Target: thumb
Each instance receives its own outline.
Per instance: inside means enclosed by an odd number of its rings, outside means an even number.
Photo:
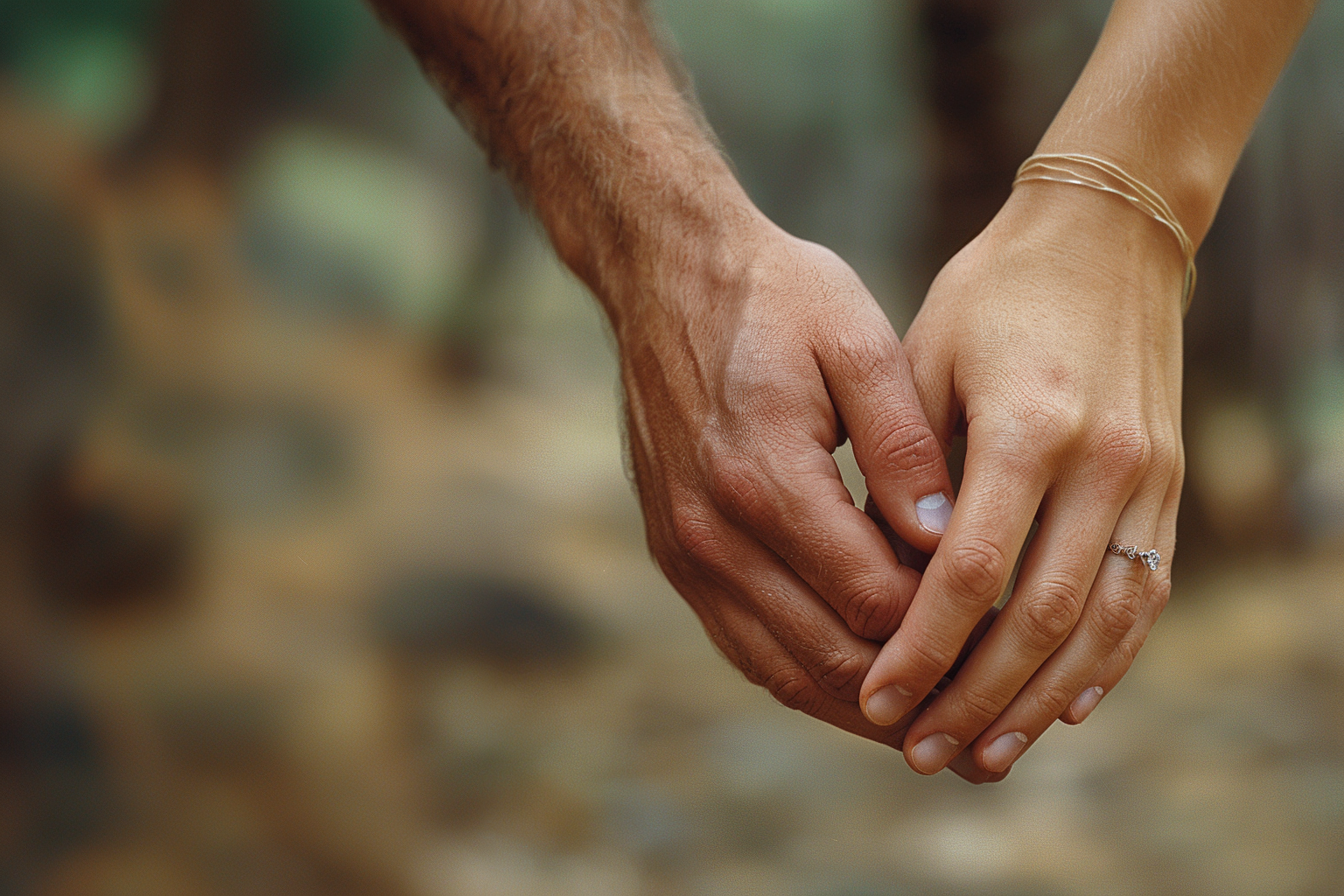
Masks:
[[[854,454],[872,499],[896,535],[921,552],[933,554],[951,515],[953,492],[940,440],[930,427],[914,385],[910,364],[889,325],[875,338],[871,335],[863,341],[864,351],[838,351],[830,364],[823,364],[827,387],[841,420],[852,441]]]
[[[879,530],[893,550],[901,565],[913,569],[922,574],[928,566],[931,555],[918,550],[907,543],[896,534],[877,507],[871,494],[866,499],[864,511],[877,525]]]

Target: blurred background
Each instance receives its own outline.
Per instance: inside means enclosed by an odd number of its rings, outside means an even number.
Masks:
[[[1083,727],[1051,731],[1000,786],[913,775],[898,755],[778,707],[721,660],[646,555],[639,513],[623,473],[614,360],[600,316],[398,44],[356,0],[0,0],[0,896],[710,894],[827,896],[1003,894],[1337,894],[1344,871],[1344,74],[1344,5],[1325,3],[1268,108],[1200,257],[1200,290],[1188,319],[1186,433],[1190,463],[1171,606],[1132,673]],[[660,0],[656,7],[685,57],[708,115],[756,201],[785,228],[835,248],[858,269],[903,332],[935,270],[990,217],[1082,64],[1106,13],[1100,0]]]

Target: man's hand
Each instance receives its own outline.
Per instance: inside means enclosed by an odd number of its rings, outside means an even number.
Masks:
[[[703,256],[679,251],[677,273],[645,284],[645,310],[638,322],[619,331],[630,449],[651,550],[670,580],[695,610],[720,650],[754,682],[766,687],[781,703],[865,736],[900,746],[899,732],[869,724],[857,710],[859,687],[882,642],[895,632],[919,582],[919,573],[902,565],[875,521],[854,505],[831,454],[847,433],[874,500],[900,539],[931,553],[951,509],[950,488],[941,450],[921,411],[899,343],[883,313],[852,271],[829,250],[787,236],[756,214],[737,222],[706,244]],[[918,502],[935,511],[921,523]]]
[[[544,4],[512,0],[373,0],[403,35],[495,161],[533,204],[563,261],[588,284],[608,315],[620,350],[631,454],[652,552],[726,657],[785,704],[862,735],[899,747],[902,725],[874,726],[858,710],[859,689],[882,640],[896,630],[918,584],[918,573],[902,566],[876,522],[853,505],[831,454],[848,436],[877,507],[898,538],[931,553],[951,512],[951,488],[938,443],[925,421],[896,334],[853,272],[830,252],[782,233],[751,204],[672,76],[635,0],[574,0]]]

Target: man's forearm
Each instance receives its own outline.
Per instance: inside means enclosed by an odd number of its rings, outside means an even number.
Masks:
[[[632,281],[660,279],[662,272],[639,269],[649,265],[685,262],[689,244],[712,245],[713,234],[749,213],[750,204],[667,67],[639,0],[573,0],[545,3],[516,0],[373,0],[374,5],[397,28],[460,116],[488,150],[493,164],[503,169],[535,207],[563,261],[593,288],[620,335],[641,298]]]
[[[891,637],[918,583],[918,574],[901,565],[882,529],[854,505],[831,454],[847,435],[876,506],[897,536],[927,554],[936,548],[952,490],[937,440],[927,426],[895,332],[856,274],[830,251],[786,234],[753,207],[668,69],[637,0],[372,0],[402,33],[463,118],[533,203],[562,259],[588,283],[610,316],[620,353],[629,453],[651,553],[726,657],[783,703],[839,727],[896,747],[903,728],[870,724],[857,709],[858,686],[880,640]]]
[[[1225,188],[1261,108],[1290,55],[1315,6],[1315,0],[1116,0],[1104,31],[1088,65],[1040,145],[1038,152],[1080,152],[1104,156],[1154,187],[1169,203],[1197,246],[1207,232]]]

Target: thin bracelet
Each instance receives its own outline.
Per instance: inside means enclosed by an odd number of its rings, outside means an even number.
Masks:
[[[1025,160],[1018,169],[1013,186],[1026,181],[1036,180],[1078,185],[1119,196],[1169,229],[1177,239],[1186,262],[1186,268],[1182,296],[1182,316],[1187,312],[1191,303],[1196,280],[1195,247],[1168,204],[1158,193],[1111,162],[1088,155],[1067,153],[1036,154]],[[1079,172],[1079,166],[1099,173]]]

